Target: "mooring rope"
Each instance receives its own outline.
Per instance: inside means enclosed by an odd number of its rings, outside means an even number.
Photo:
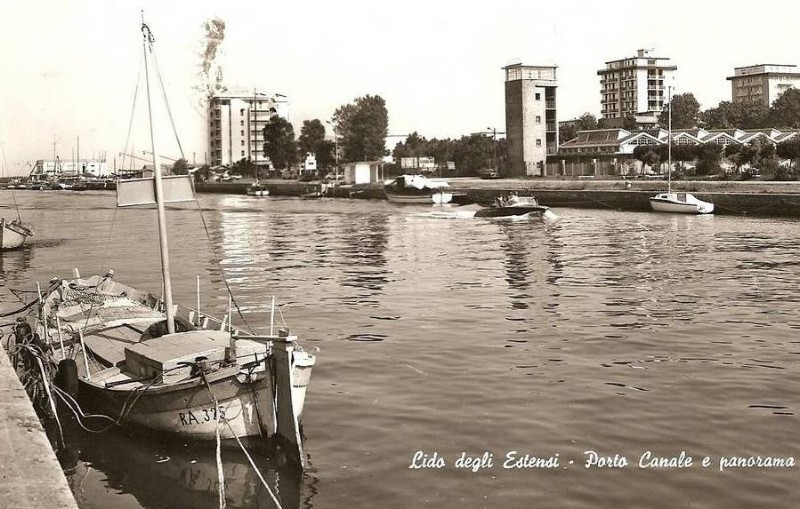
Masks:
[[[218,444],[219,448],[219,424],[221,419],[225,422],[231,434],[235,439],[257,475],[278,509],[282,509],[282,506],[265,479],[249,453],[242,443],[239,437],[233,429],[227,417],[222,417],[217,411],[217,429],[216,429]],[[218,402],[217,398],[206,377],[205,373],[201,372],[201,376],[214,402],[215,408],[219,408]],[[221,476],[221,460],[218,455],[218,470]],[[222,486],[222,481],[219,485]]]

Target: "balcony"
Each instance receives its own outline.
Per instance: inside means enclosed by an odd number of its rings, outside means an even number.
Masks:
[[[545,102],[545,107],[548,109],[554,109],[556,108],[556,104],[555,100],[549,100]]]

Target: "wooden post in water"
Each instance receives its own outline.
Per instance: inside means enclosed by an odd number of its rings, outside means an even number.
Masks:
[[[281,329],[273,341],[273,350],[275,362],[275,389],[276,427],[276,439],[285,450],[287,458],[289,462],[304,469],[306,465],[305,455],[303,449],[298,420],[294,408],[294,402],[292,397],[291,360],[294,347],[287,330]]]

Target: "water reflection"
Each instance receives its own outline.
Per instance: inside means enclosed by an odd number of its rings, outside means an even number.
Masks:
[[[339,230],[342,237],[340,255],[343,259],[343,266],[340,277],[341,286],[361,290],[347,303],[376,306],[378,302],[375,297],[380,294],[389,280],[385,253],[388,244],[389,232],[388,222],[389,216],[385,213],[360,216],[347,216],[340,226]]]
[[[0,282],[4,283],[10,279],[13,279],[15,275],[25,271],[30,267],[32,258],[34,255],[34,249],[30,246],[24,246],[23,248],[14,250],[2,251],[0,254]]]
[[[132,495],[143,508],[220,508],[220,489],[219,474],[213,444],[185,442],[175,438],[131,432],[124,429],[117,429],[99,434],[88,434],[67,420],[65,430],[67,445],[56,449],[70,487],[80,502],[84,482],[97,471],[101,471],[108,486],[123,495]],[[262,507],[276,507],[274,496],[282,508],[312,507],[313,490],[303,488],[315,482],[312,474],[305,478],[302,472],[277,460],[280,456],[259,444],[247,449],[259,471],[258,472],[237,446],[226,445],[221,452],[224,496],[227,507],[245,508]]]

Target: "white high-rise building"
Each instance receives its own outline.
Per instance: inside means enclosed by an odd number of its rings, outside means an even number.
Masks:
[[[639,49],[634,57],[607,62],[605,68],[597,71],[601,85],[601,114],[608,127],[622,127],[626,117],[633,116],[639,125],[655,124],[659,115],[668,101],[666,89],[671,82],[673,72],[677,70],[677,66],[672,65],[669,58],[651,56],[651,50]]]
[[[263,151],[264,145],[263,129],[270,120],[277,116],[289,120],[289,102],[285,96],[278,94],[271,95],[259,92],[248,93],[236,92],[225,92],[213,96],[209,102],[209,151],[208,164],[212,166],[230,165],[247,157],[260,168],[269,168],[269,162]]]

